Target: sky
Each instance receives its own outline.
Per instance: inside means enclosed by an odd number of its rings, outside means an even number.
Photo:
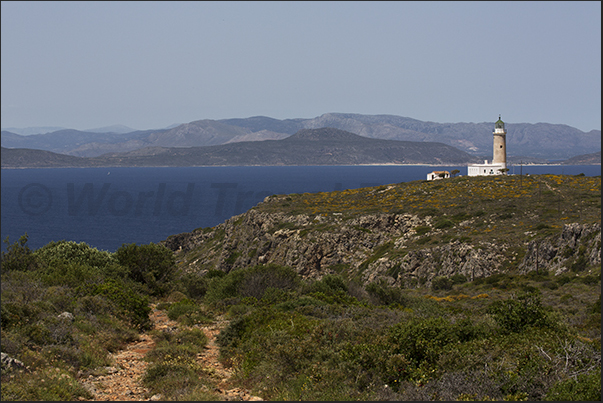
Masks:
[[[472,122],[495,122],[500,114],[506,123],[539,123],[567,124],[583,131],[601,130],[601,1],[474,2],[360,2],[204,2],[107,2],[1,1],[1,127],[55,126],[83,130],[119,124],[140,130],[158,128],[205,119],[221,119],[266,116],[278,119],[313,118],[328,113],[388,114],[441,123]]]

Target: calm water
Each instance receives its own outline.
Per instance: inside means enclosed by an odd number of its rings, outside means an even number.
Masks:
[[[426,179],[426,175],[433,170],[458,170],[465,176],[467,167],[393,166],[296,166],[292,167],[200,167],[178,168],[120,168],[2,169],[1,174],[1,236],[3,241],[9,235],[11,244],[27,231],[30,248],[38,248],[51,241],[68,240],[83,242],[103,250],[114,251],[124,243],[144,244],[163,240],[170,235],[219,224],[234,215],[242,213],[259,203],[268,195],[341,190]],[[601,174],[601,166],[511,166],[509,174],[560,174],[596,176]]]

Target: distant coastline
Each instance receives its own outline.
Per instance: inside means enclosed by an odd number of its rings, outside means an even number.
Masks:
[[[419,163],[415,164],[364,164],[320,165],[236,165],[205,165],[183,166],[121,166],[117,165],[97,166],[63,166],[47,167],[25,166],[20,167],[2,166],[0,169],[75,169],[73,168],[82,169],[116,168],[191,168],[214,167],[278,167],[285,166],[294,167],[317,166],[332,167],[336,166],[343,167],[366,166],[401,166],[399,167],[409,166],[446,167],[452,164],[426,164]],[[523,166],[590,166],[601,166],[601,163],[583,164],[565,164],[553,163],[549,164],[539,163],[525,163],[520,165]],[[520,166],[519,164],[508,164],[508,166]],[[458,167],[467,167],[467,164],[463,165],[458,165]]]

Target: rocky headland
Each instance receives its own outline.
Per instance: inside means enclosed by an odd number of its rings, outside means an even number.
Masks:
[[[600,178],[548,175],[523,177],[513,176],[482,178],[459,178],[437,181],[420,181],[338,192],[296,195],[274,195],[242,215],[236,216],[213,228],[204,228],[170,237],[163,243],[175,252],[186,271],[202,274],[209,270],[229,271],[262,264],[274,264],[292,267],[305,278],[320,278],[327,274],[341,274],[362,284],[381,282],[404,287],[429,284],[435,277],[461,275],[470,280],[508,271],[523,273],[535,270],[563,273],[600,263],[601,239],[600,214]]]

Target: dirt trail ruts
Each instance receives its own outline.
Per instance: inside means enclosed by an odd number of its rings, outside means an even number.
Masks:
[[[124,349],[112,355],[114,362],[113,366],[105,368],[106,374],[97,376],[91,375],[80,381],[93,395],[92,401],[136,401],[163,400],[160,394],[149,397],[149,390],[143,386],[141,380],[148,365],[144,359],[146,354],[154,348],[155,342],[149,333],[142,333],[138,341],[131,343]],[[219,317],[214,323],[209,325],[195,326],[203,330],[208,338],[208,342],[203,351],[197,358],[209,371],[216,382],[216,387],[213,392],[222,396],[223,400],[235,400],[256,401],[263,400],[256,396],[252,396],[249,392],[240,388],[231,388],[229,382],[233,372],[218,362],[219,348],[215,341],[218,334],[229,322],[223,317]],[[151,317],[155,330],[166,331],[174,331],[182,327],[178,322],[169,319],[165,310],[157,310],[153,305]]]

